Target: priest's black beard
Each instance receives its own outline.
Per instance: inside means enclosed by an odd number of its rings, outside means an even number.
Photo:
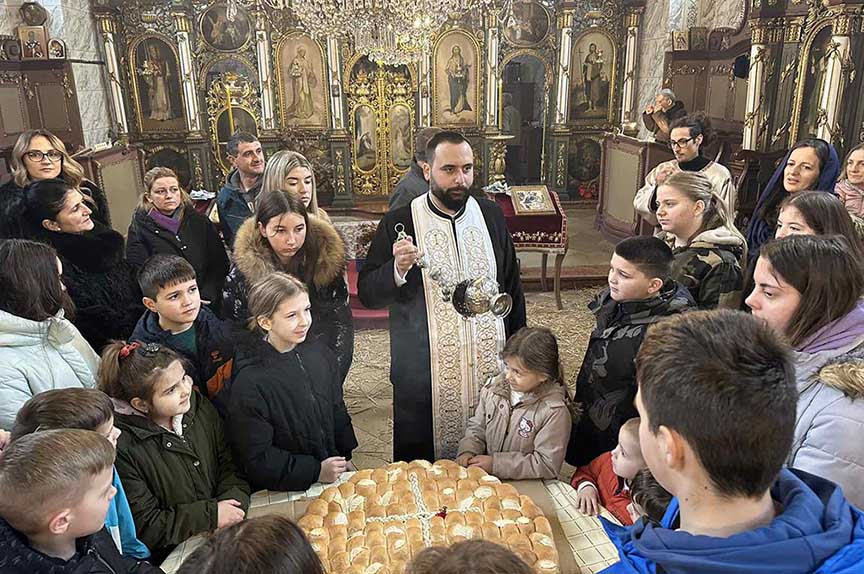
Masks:
[[[446,189],[446,190],[437,185],[434,181],[430,181],[430,187],[433,194],[448,209],[454,211],[459,211],[465,204],[469,196],[468,188],[461,186],[457,186]],[[454,198],[449,193],[454,191],[462,191],[463,193],[461,199]]]

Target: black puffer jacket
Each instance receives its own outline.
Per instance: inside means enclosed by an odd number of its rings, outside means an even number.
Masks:
[[[161,574],[162,570],[150,564],[120,554],[110,535],[104,528],[95,534],[81,538],[76,541],[77,553],[73,558],[67,561],[46,555],[32,548],[25,536],[15,530],[4,519],[0,518],[0,571],[4,574]]]
[[[57,251],[63,266],[63,281],[75,305],[75,316],[73,322],[97,353],[101,353],[102,348],[110,339],[128,339],[144,310],[141,292],[137,282],[135,268],[124,259],[124,239],[119,233],[95,221],[94,230],[79,234],[46,231],[36,238],[51,244]]]
[[[182,216],[179,230],[176,235],[162,227],[144,211],[136,209],[127,236],[126,257],[130,263],[140,268],[149,257],[156,254],[177,255],[187,260],[195,270],[202,299],[207,300],[218,315],[222,300],[222,290],[229,267],[229,262],[223,243],[211,221],[191,208],[186,208]]]
[[[351,457],[351,452],[358,444],[343,398],[341,384],[336,371],[333,353],[320,341],[308,340],[288,352],[280,353],[256,334],[238,335],[233,379],[227,390],[226,434],[241,472],[245,473],[254,490],[304,491],[319,479],[320,461],[332,456]]]

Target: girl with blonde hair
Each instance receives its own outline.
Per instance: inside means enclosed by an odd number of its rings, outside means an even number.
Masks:
[[[303,202],[308,214],[319,217],[329,222],[330,218],[318,204],[316,183],[312,163],[300,153],[288,150],[281,150],[270,157],[263,172],[262,193],[274,191],[287,191],[297,196]]]
[[[731,221],[724,202],[715,192],[711,181],[699,172],[680,172],[669,176],[657,190],[657,219],[662,230],[660,237],[668,243],[673,251],[672,278],[689,290],[700,309],[711,309],[719,307],[737,308],[740,303],[743,280],[742,265],[746,260],[747,245],[744,237]]]

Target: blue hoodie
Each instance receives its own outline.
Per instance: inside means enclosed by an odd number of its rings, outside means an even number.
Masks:
[[[109,506],[108,512],[106,516],[105,526],[118,549],[122,555],[140,559],[144,559],[150,557],[150,551],[137,537],[136,528],[128,501],[116,468],[114,468],[112,484],[117,491]]]
[[[604,528],[619,551],[620,562],[602,570],[602,574],[864,574],[864,513],[848,504],[839,487],[829,481],[798,470],[783,469],[771,492],[772,497],[785,510],[767,526],[724,538],[693,535],[673,529],[679,518],[678,499],[673,499],[660,526],[643,521],[629,528],[620,527],[601,518]]]

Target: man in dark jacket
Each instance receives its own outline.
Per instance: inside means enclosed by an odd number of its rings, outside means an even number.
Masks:
[[[233,247],[234,237],[239,227],[254,211],[254,203],[261,188],[265,163],[264,153],[260,143],[255,135],[245,132],[236,132],[227,143],[227,153],[233,167],[217,196],[216,203],[220,229],[228,246]]]
[[[410,169],[402,176],[390,197],[388,211],[394,210],[407,205],[415,198],[426,193],[429,189],[429,183],[424,174],[424,166],[428,164],[426,153],[426,147],[430,139],[443,129],[435,127],[427,127],[418,131],[415,140],[415,153]]]
[[[588,307],[596,316],[597,324],[591,335],[576,383],[576,398],[583,410],[581,419],[571,434],[566,461],[575,466],[584,466],[596,457],[615,448],[621,426],[629,419],[638,416],[633,402],[637,390],[634,359],[649,326],[667,317],[695,307],[689,292],[670,278],[673,256],[670,248],[661,240],[650,236],[628,238],[617,245],[610,263],[609,286],[601,292]]]
[[[94,431],[65,429],[44,431],[22,436],[5,449],[0,457],[0,571],[4,574],[154,574],[163,572],[154,566],[120,554],[111,536],[103,527],[110,502],[116,491],[112,485],[114,449],[109,440]]]
[[[656,141],[664,143],[668,142],[670,138],[671,124],[677,119],[688,115],[681,100],[676,100],[674,92],[670,89],[662,89],[656,94],[654,105],[647,106],[642,115],[643,123],[648,131],[653,133]]]

